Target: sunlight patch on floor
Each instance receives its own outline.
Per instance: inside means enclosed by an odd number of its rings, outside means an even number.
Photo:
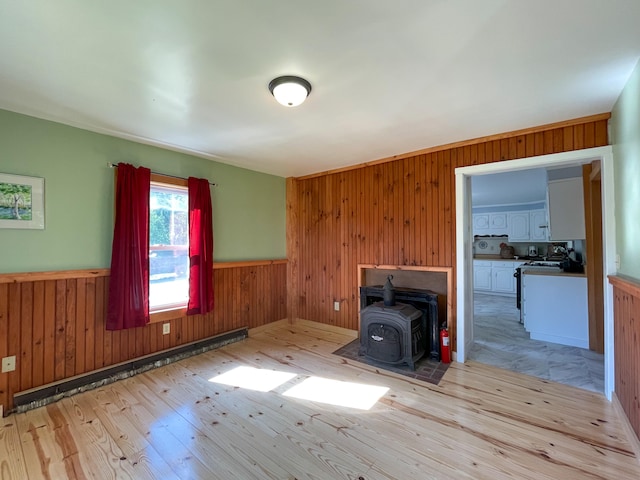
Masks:
[[[389,389],[386,387],[382,387],[334,380],[317,377],[310,377],[299,384],[286,391],[283,395],[289,397],[340,406],[365,410],[369,410]]]
[[[333,380],[319,377],[309,377],[286,391],[282,395],[287,397],[339,406],[365,410],[369,410],[384,395],[388,392],[390,388],[384,387]],[[246,366],[240,366],[209,379],[210,382],[262,392],[268,392],[273,390],[298,376],[299,375],[295,373],[264,369]]]
[[[209,382],[216,383],[263,392],[268,392],[287,382],[298,375],[294,373],[240,366],[220,375],[209,379]]]

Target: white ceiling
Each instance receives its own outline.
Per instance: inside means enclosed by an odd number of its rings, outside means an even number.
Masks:
[[[547,202],[547,181],[578,177],[582,176],[582,164],[576,163],[575,165],[550,168],[537,168],[522,170],[517,170],[501,173],[471,176],[472,184],[472,207],[514,205]]]
[[[194,154],[226,163],[283,176],[298,176],[355,164],[456,141],[610,111],[640,56],[640,0],[320,0],[100,0],[0,0],[0,108]],[[314,86],[308,101],[291,110],[276,103],[266,88],[271,78],[287,74],[304,76]]]
[[[547,172],[545,168],[536,168],[495,174],[472,176],[472,203],[474,207],[483,206],[506,205],[546,202]]]

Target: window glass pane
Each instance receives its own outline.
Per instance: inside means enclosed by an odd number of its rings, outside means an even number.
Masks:
[[[186,188],[162,185],[152,183],[150,197],[150,257],[149,261],[150,275],[150,307],[151,311],[186,305],[188,300],[189,272],[188,247],[188,194]]]

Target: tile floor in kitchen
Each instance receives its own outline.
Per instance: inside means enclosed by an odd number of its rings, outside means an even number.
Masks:
[[[592,391],[604,393],[604,355],[585,349],[529,339],[529,335],[519,321],[519,312],[515,305],[516,298],[474,293],[474,332],[475,340],[468,359],[483,363]]]

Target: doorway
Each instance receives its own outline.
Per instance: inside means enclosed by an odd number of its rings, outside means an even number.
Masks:
[[[601,210],[599,185],[595,196],[590,185],[592,164],[551,168],[540,168],[472,176],[472,209],[474,244],[473,276],[474,280],[473,304],[474,341],[468,358],[474,361],[599,393],[604,393],[604,361],[603,348],[598,349],[597,327],[592,333],[587,321],[593,319],[594,327],[602,326],[602,314],[598,318],[596,305],[587,313],[588,300],[602,297],[589,291],[591,297],[587,299],[588,286],[593,288],[594,280],[591,274],[602,259],[601,242],[593,242],[592,222],[575,223],[571,241],[549,240],[547,211],[557,220],[560,208],[568,208],[566,202],[547,204],[547,184],[563,185],[568,181],[583,186],[580,196],[585,198],[567,211],[571,218],[591,219],[591,201]],[[571,328],[557,328],[550,324],[545,326],[545,332],[526,324],[522,314],[520,265],[529,262],[548,262],[550,275],[535,276],[542,286],[549,281],[544,297],[549,299],[555,289],[551,285],[558,281],[581,284],[585,295],[572,295],[564,300],[563,304],[575,304],[574,308],[567,308],[565,314],[575,315]],[[581,258],[587,258],[589,278],[579,273],[574,279],[556,277],[559,263],[567,256],[568,249]],[[553,315],[545,305],[546,317],[559,318],[560,314]]]
[[[601,288],[604,306],[604,334],[605,368],[604,393],[610,400],[613,390],[613,321],[612,288],[606,281],[606,276],[615,272],[615,228],[613,212],[614,205],[612,152],[611,146],[562,153],[460,168],[456,168],[456,202],[457,299],[457,334],[455,360],[463,363],[467,358],[474,340],[473,319],[473,254],[472,250],[473,238],[471,226],[471,176],[522,170],[541,167],[555,167],[590,164],[594,161],[600,161],[600,179],[602,187],[602,208],[603,278]]]

